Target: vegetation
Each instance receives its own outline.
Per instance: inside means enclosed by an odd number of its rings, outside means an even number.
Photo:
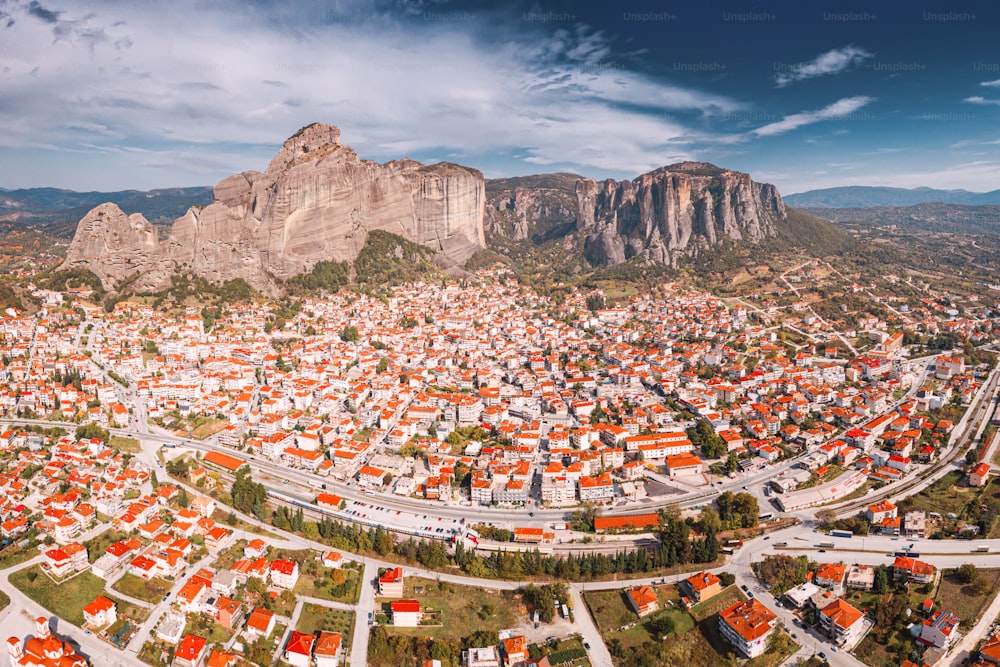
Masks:
[[[287,281],[286,285],[290,294],[300,295],[320,293],[324,291],[335,293],[350,282],[350,264],[346,262],[338,262],[325,260],[317,263],[310,272],[293,277]]]
[[[369,230],[364,245],[355,261],[356,282],[374,285],[396,285],[431,278],[440,278],[441,272],[428,260],[435,254],[430,248],[413,242],[401,236],[381,230]]]
[[[816,565],[810,562],[806,556],[793,557],[785,554],[767,555],[762,561],[753,564],[758,577],[769,585],[772,595],[781,595],[786,591],[805,582],[808,571]]]
[[[247,465],[243,465],[236,471],[230,493],[232,505],[236,510],[253,516],[260,520],[266,520],[267,516],[266,504],[267,496],[267,491],[263,484],[254,482],[251,476],[251,468]]]
[[[163,579],[155,577],[147,580],[127,572],[112,587],[113,589],[127,596],[151,603],[159,602],[162,598],[171,588],[171,583]]]
[[[82,609],[104,592],[104,580],[87,571],[79,574],[59,584],[54,583],[41,569],[39,564],[10,574],[10,580],[13,585],[50,612],[77,626],[82,626],[84,622]]]

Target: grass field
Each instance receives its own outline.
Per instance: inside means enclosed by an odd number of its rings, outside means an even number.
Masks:
[[[339,632],[342,636],[342,643],[346,646],[350,646],[353,630],[355,614],[349,611],[334,609],[308,603],[303,605],[296,629],[297,631],[310,634],[320,631]]]
[[[140,452],[141,448],[138,440],[134,438],[119,436],[111,436],[109,445],[115,452],[126,452],[136,454]]]
[[[520,596],[515,593],[462,586],[416,577],[409,577],[405,579],[404,598],[418,600],[423,608],[429,608],[442,611],[442,625],[435,627],[401,628],[389,628],[392,633],[416,635],[442,639],[460,640],[478,630],[497,631],[501,629],[515,627],[525,620],[526,612]],[[415,592],[418,587],[423,588],[421,593]]]
[[[55,584],[37,565],[14,573],[9,577],[12,584],[46,609],[75,625],[82,626],[84,622],[82,608],[104,592],[104,580],[88,572],[84,572],[60,584]]]
[[[112,589],[128,596],[147,602],[154,603],[159,602],[162,598],[172,587],[171,583],[161,578],[154,578],[147,580],[127,572],[113,585]]]
[[[602,635],[615,631],[622,627],[638,621],[639,617],[626,601],[624,591],[620,589],[597,591],[587,591],[583,593],[584,600],[589,608],[597,626]]]
[[[978,573],[980,578],[988,581],[990,585],[983,594],[977,593],[977,586],[962,583],[958,578],[956,571],[949,570],[943,572],[936,598],[937,608],[950,611],[958,616],[962,620],[962,625],[968,628],[974,625],[989,602],[996,593],[1000,577],[1000,569],[980,569]]]
[[[693,618],[699,622],[714,615],[738,602],[745,600],[745,596],[739,588],[735,586],[730,586],[712,598],[699,604],[693,606],[690,611]]]
[[[6,569],[22,563],[32,558],[38,554],[37,546],[38,542],[34,537],[22,539],[28,539],[28,543],[23,546],[18,546],[17,541],[14,541],[0,552],[0,569]]]
[[[961,514],[965,506],[975,494],[975,490],[961,483],[964,476],[961,472],[955,471],[949,473],[932,485],[919,493],[899,502],[900,513],[914,509],[935,512],[945,515],[949,513]]]
[[[192,614],[188,615],[184,634],[194,634],[206,639],[209,645],[216,643],[225,643],[233,636],[234,631],[226,628],[217,622],[211,617],[204,613]]]
[[[306,566],[303,571],[294,589],[295,594],[309,596],[322,599],[350,603],[357,602],[360,591],[360,575],[357,570],[346,568],[332,569],[319,567],[317,572],[313,572],[311,567]]]
[[[228,420],[214,419],[201,424],[192,430],[190,437],[194,439],[202,440],[216,434],[225,428],[229,424]]]

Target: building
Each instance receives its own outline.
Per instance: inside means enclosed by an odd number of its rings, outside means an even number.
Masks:
[[[501,667],[500,657],[495,647],[483,647],[479,648],[472,648],[462,651],[462,667]]]
[[[102,595],[97,598],[82,609],[86,624],[95,628],[101,628],[112,624],[117,620],[116,609],[116,603]]]
[[[990,465],[985,462],[979,462],[969,473],[969,485],[973,487],[980,487],[985,486],[988,480],[990,469]]]
[[[641,618],[654,613],[659,610],[659,605],[658,598],[655,591],[648,586],[639,586],[627,590],[627,597],[629,602],[632,607]]]
[[[526,637],[522,635],[508,638],[502,641],[503,658],[505,667],[510,667],[518,664],[528,659],[528,643]]]
[[[313,655],[316,663],[316,667],[339,667],[341,656],[342,637],[340,633],[333,632],[321,631],[313,648]]]
[[[979,653],[980,660],[996,665],[1000,665],[1000,634],[994,634],[986,640],[986,641],[981,647]]]
[[[918,641],[926,646],[933,646],[939,648],[944,648],[950,645],[958,636],[957,630],[961,620],[951,612],[939,611],[923,622]]]
[[[648,528],[657,528],[660,524],[660,517],[656,512],[643,514],[627,515],[599,516],[594,518],[594,528],[596,532],[602,532],[612,530],[624,531]]]
[[[299,578],[300,572],[299,567],[297,562],[284,560],[276,560],[272,562],[270,569],[270,576],[272,584],[280,588],[293,589]]]
[[[849,589],[862,590],[869,591],[873,587],[875,574],[875,568],[869,566],[855,565],[849,570],[846,581],[846,586]]]
[[[696,455],[689,453],[683,453],[681,454],[673,454],[666,456],[665,461],[667,470],[667,474],[671,477],[691,476],[703,474],[703,461]]]
[[[168,611],[164,616],[156,628],[156,637],[168,644],[173,645],[177,645],[183,633],[187,620],[185,614],[178,612]]]
[[[40,616],[36,621],[36,631],[34,636],[22,642],[18,637],[10,637],[7,641],[7,646],[9,659],[11,667],[87,667],[87,662],[83,657],[78,655],[70,644],[53,635],[50,630],[48,619]]]
[[[284,660],[295,667],[311,667],[311,663],[313,646],[316,640],[315,635],[302,633],[296,631],[292,631],[284,651]]]
[[[712,573],[706,572],[702,572],[694,575],[683,581],[681,585],[687,596],[694,605],[709,599],[722,591],[721,579]]]
[[[719,613],[719,626],[722,636],[733,645],[737,652],[748,658],[752,658],[762,654],[767,650],[767,641],[775,627],[774,622],[776,615],[755,598],[735,604]]]
[[[904,557],[900,556],[895,558],[892,568],[893,577],[896,579],[904,579],[920,583],[929,583],[933,581],[935,576],[935,569],[933,565],[910,557]]]
[[[234,667],[239,660],[237,655],[217,649],[213,649],[205,663],[205,667]]]
[[[243,634],[251,643],[261,637],[268,637],[273,632],[276,622],[274,613],[268,610],[260,608],[255,608],[249,615]]]
[[[379,596],[400,598],[403,596],[404,584],[404,580],[402,568],[399,567],[387,570],[379,577],[378,583],[378,587]]]
[[[866,512],[866,517],[871,525],[881,525],[883,519],[890,518],[896,518],[897,514],[897,506],[887,501],[882,501],[867,507]]]
[[[579,482],[578,492],[581,502],[602,502],[614,499],[614,484],[609,474],[605,473],[594,477],[582,477]]]
[[[197,667],[204,656],[207,642],[207,640],[192,634],[187,634],[183,639],[175,652],[174,665],[177,667]]]
[[[853,646],[864,635],[864,628],[863,613],[842,599],[837,599],[821,609],[819,613],[820,625],[831,639],[840,646]]]
[[[394,626],[401,627],[418,627],[422,619],[423,614],[418,600],[395,600],[390,605],[392,622]]]
[[[794,608],[801,608],[811,600],[814,595],[820,591],[819,587],[811,582],[804,582],[804,583],[786,591],[783,596],[786,601]]]
[[[924,538],[926,534],[926,512],[914,510],[906,513],[903,520],[903,535],[909,538]]]
[[[818,565],[813,581],[818,585],[836,590],[842,588],[846,574],[846,567],[844,564],[825,563]]]

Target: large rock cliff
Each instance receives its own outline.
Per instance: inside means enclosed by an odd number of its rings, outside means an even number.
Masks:
[[[655,263],[674,264],[677,256],[695,254],[719,245],[726,239],[755,243],[775,235],[775,223],[786,218],[785,207],[775,186],[753,182],[748,174],[725,170],[706,163],[687,162],[662,168],[628,181],[580,179],[576,186],[576,231],[583,237],[585,256],[592,265],[614,265],[636,256]]]
[[[274,292],[281,280],[309,271],[319,260],[354,261],[363,245],[369,229],[383,229],[434,249],[443,263],[461,264],[485,245],[483,226],[485,195],[483,177],[479,171],[444,162],[428,166],[406,159],[380,164],[360,159],[352,149],[340,143],[340,130],[333,126],[316,124],[304,128],[287,140],[264,172],[246,172],[223,179],[214,189],[214,202],[204,208],[194,207],[175,221],[164,244],[158,241],[154,227],[106,203],[85,215],[71,244],[65,266],[87,268],[98,274],[108,287],[139,270],[136,289],[147,290],[165,287],[174,271],[191,272],[218,283],[241,277],[258,290]]]

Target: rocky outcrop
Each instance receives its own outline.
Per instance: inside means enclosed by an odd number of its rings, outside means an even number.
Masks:
[[[66,266],[86,266],[106,280],[120,280],[124,265],[142,267],[136,289],[157,289],[167,284],[174,271],[188,271],[217,283],[241,277],[258,290],[274,292],[282,280],[309,271],[319,260],[354,261],[363,245],[369,229],[383,229],[434,249],[445,263],[460,264],[485,245],[483,226],[485,195],[483,177],[479,171],[447,163],[426,166],[408,159],[381,164],[360,159],[352,149],[340,143],[340,130],[334,126],[315,124],[304,128],[287,140],[264,172],[246,172],[223,179],[214,189],[214,202],[204,208],[194,207],[173,223],[165,243],[157,243],[156,235],[143,237],[142,253],[131,255],[130,250],[142,244],[101,223],[105,219],[125,216],[103,205],[87,214],[71,245]],[[120,260],[107,262],[112,253]],[[104,209],[103,218],[94,214]]]
[[[785,207],[775,186],[753,182],[748,174],[725,170],[706,163],[687,162],[662,168],[629,181],[580,179],[576,187],[576,231],[583,237],[585,256],[592,265],[614,265],[635,257],[654,262],[673,264],[678,256],[696,254],[718,245],[726,239],[755,243],[775,235],[775,222],[785,219]]]
[[[116,282],[148,270],[158,262],[161,252],[156,228],[140,214],[126,215],[116,204],[106,203],[93,208],[78,223],[74,239],[68,250],[64,266],[69,267],[82,266],[91,270],[102,280],[106,287],[113,288]]]

